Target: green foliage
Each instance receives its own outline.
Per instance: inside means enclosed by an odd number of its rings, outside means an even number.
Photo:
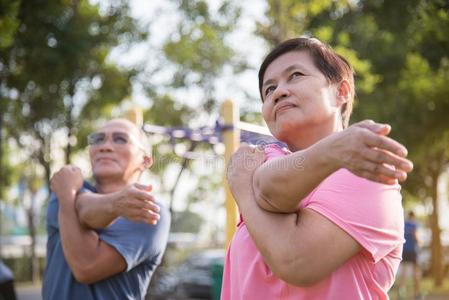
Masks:
[[[258,33],[270,44],[275,44],[288,37],[306,34],[312,34],[333,45],[337,52],[348,58],[356,70],[356,83],[358,102],[354,112],[353,120],[368,119],[390,123],[393,128],[392,136],[407,146],[415,167],[403,188],[406,201],[414,202],[431,200],[435,206],[437,194],[436,189],[439,175],[446,170],[449,164],[449,123],[447,119],[449,112],[449,36],[446,31],[449,26],[449,4],[445,0],[375,1],[371,0],[355,1],[285,1],[268,1],[267,23],[259,26]],[[434,266],[439,265],[438,251],[440,240],[436,238],[432,244]],[[437,237],[439,230],[437,216],[433,215],[431,220],[433,236]],[[441,282],[441,276],[436,276],[437,282]]]
[[[221,188],[222,182],[222,176],[215,176],[211,177],[210,175],[203,175],[198,178],[198,183],[196,188],[189,196],[188,206],[195,203],[199,203],[202,201],[213,201],[217,192]],[[208,170],[214,173],[214,170]]]
[[[149,109],[144,113],[144,117],[145,121],[151,124],[156,124],[160,126],[165,126],[169,127],[182,126],[188,123],[188,121],[193,115],[193,110],[187,106],[177,102],[173,97],[168,94],[164,94],[162,95],[154,95],[153,99],[153,103],[150,109]]]
[[[283,1],[268,1],[269,5],[266,14],[268,17],[266,23],[258,23],[256,33],[260,36],[271,46],[275,45],[286,39],[301,36],[314,36],[327,43],[335,47],[336,52],[346,57],[353,66],[357,76],[356,86],[358,91],[364,93],[371,93],[374,89],[377,83],[381,81],[382,77],[373,71],[371,61],[359,55],[357,51],[352,48],[350,30],[355,25],[349,24],[344,30],[340,30],[340,26],[335,24],[338,20],[343,19],[356,9],[350,1],[330,1],[326,0],[314,1],[302,1],[287,0]],[[373,27],[375,27],[375,20],[366,22]]]
[[[4,121],[9,133],[17,142],[19,146],[31,150],[31,162],[41,164],[45,169],[47,180],[50,174],[52,151],[51,138],[55,128],[67,128],[69,141],[78,130],[83,131],[84,127],[91,127],[92,122],[105,112],[109,105],[118,103],[131,93],[130,81],[134,74],[132,70],[123,70],[107,61],[111,48],[124,41],[129,42],[143,38],[145,35],[139,31],[135,23],[128,15],[128,5],[126,1],[116,1],[108,7],[107,12],[101,12],[99,6],[90,4],[87,0],[70,2],[57,0],[49,1],[34,0],[20,2],[18,15],[19,29],[14,36],[10,48],[0,50],[0,65],[4,66],[1,75],[3,101],[6,101]],[[34,147],[24,143],[24,135],[39,143]],[[70,151],[73,145],[69,143],[66,151]]]
[[[0,0],[0,49],[9,47],[12,43],[14,34],[18,28],[19,24],[17,19],[18,9],[20,4],[20,0]]]
[[[179,212],[175,212],[172,217],[172,221],[171,230],[173,232],[181,232],[198,233],[201,227],[202,221],[203,223],[203,218],[198,214],[187,210]]]
[[[18,179],[18,174],[11,164],[8,159],[11,155],[11,149],[8,143],[3,143],[3,151],[0,152],[2,156],[0,158],[1,163],[2,161],[0,172],[0,177],[3,179],[0,183],[0,201],[7,200],[5,201],[11,200],[6,198],[6,191],[5,187],[10,186],[12,182],[16,182]]]
[[[305,1],[287,0],[280,1],[276,0],[268,0],[268,9],[266,13],[267,19],[265,23],[258,22],[257,27],[256,34],[260,36],[272,47],[277,44],[286,39],[308,34],[314,28],[313,24],[316,18],[326,11],[331,11],[336,15],[340,14],[350,8],[350,1],[342,0],[335,1],[329,0],[309,0]],[[329,39],[329,35],[326,36],[321,28],[320,34]]]
[[[176,31],[172,33],[163,46],[163,50],[166,59],[176,67],[170,86],[174,89],[189,89],[193,87],[199,87],[203,95],[200,104],[208,113],[216,109],[215,88],[214,83],[221,74],[225,66],[231,67],[234,72],[239,72],[247,68],[246,64],[238,58],[236,52],[226,43],[226,37],[235,29],[235,25],[240,15],[240,8],[229,0],[220,1],[218,7],[214,12],[209,2],[197,0],[196,1],[176,0],[183,21],[178,23]]]

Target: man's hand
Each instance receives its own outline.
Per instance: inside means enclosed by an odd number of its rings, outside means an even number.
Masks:
[[[227,179],[232,195],[233,193],[234,198],[239,206],[241,205],[242,201],[253,198],[252,178],[255,170],[264,162],[264,152],[259,148],[243,144],[232,156],[227,169]]]
[[[112,207],[113,213],[118,216],[122,216],[130,220],[152,224],[156,224],[160,217],[160,208],[155,202],[154,197],[149,193],[152,189],[152,185],[145,185],[134,183],[115,193],[113,200]]]
[[[347,169],[356,175],[374,181],[386,184],[396,184],[398,180],[402,182],[406,180],[408,172],[412,171],[413,167],[412,162],[405,158],[407,155],[407,150],[404,146],[387,136],[391,130],[390,125],[376,123],[370,120],[357,123],[342,131],[329,137],[329,139],[323,140],[333,160],[337,163],[339,167]]]
[[[52,176],[51,180],[50,185],[51,190],[56,194],[57,198],[61,201],[68,201],[65,199],[72,199],[74,202],[77,191],[80,190],[83,184],[83,179],[80,168],[71,165],[67,165],[62,168]]]

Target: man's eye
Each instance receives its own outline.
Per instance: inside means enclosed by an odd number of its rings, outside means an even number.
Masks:
[[[273,91],[274,91],[276,87],[274,86],[270,86],[268,87],[267,87],[265,91],[265,95],[267,95]]]
[[[98,137],[94,137],[93,140],[93,144],[97,144],[95,145],[102,144],[104,142],[105,138],[106,137],[99,136]]]
[[[96,133],[98,134],[92,134],[88,136],[88,144],[93,145],[99,145],[103,143],[104,143],[105,139],[105,135],[104,134],[100,134]]]
[[[122,136],[115,136],[114,139],[114,143],[119,144],[126,144],[128,143],[128,139],[126,137]]]

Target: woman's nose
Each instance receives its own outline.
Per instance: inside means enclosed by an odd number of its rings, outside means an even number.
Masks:
[[[273,97],[275,104],[284,98],[289,96],[290,95],[290,91],[288,89],[285,85],[286,84],[278,84],[274,92],[273,93]]]

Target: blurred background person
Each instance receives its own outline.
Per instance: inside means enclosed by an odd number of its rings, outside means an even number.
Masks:
[[[419,247],[419,241],[417,233],[418,225],[414,211],[409,211],[406,217],[404,225],[404,234],[405,242],[403,248],[402,260],[399,271],[400,294],[405,293],[408,282],[412,277],[413,281],[413,295],[415,299],[420,299],[422,298],[420,289],[421,271],[420,267],[418,263]]]

